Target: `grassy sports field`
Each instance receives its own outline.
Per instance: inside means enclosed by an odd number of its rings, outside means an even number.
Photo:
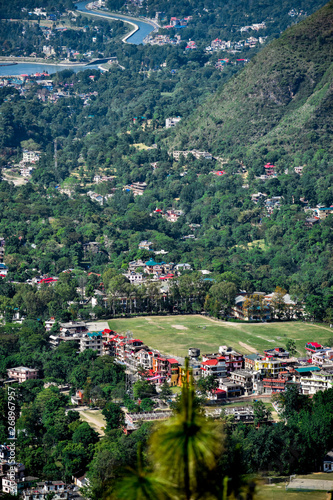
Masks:
[[[285,491],[285,485],[280,483],[276,485],[267,485],[259,486],[256,491],[257,493],[255,498],[258,500],[326,500],[328,497],[325,491],[313,491],[309,492],[303,491]]]
[[[315,341],[322,344],[326,344],[329,338],[333,336],[333,330],[324,325],[299,322],[271,323],[250,324],[225,322],[203,317],[199,315],[180,315],[176,316],[150,316],[109,320],[109,327],[118,333],[123,333],[129,330],[133,333],[134,338],[138,338],[151,347],[159,350],[165,354],[180,356],[186,355],[189,347],[195,347],[200,348],[202,353],[217,352],[219,345],[231,346],[242,353],[263,352],[263,349],[279,346],[285,347],[288,338],[295,340],[299,356],[305,354],[305,344],[310,341]]]

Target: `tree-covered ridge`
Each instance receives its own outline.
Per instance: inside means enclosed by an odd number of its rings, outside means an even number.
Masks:
[[[54,22],[53,28],[49,27],[50,22],[23,20],[11,20],[5,19],[0,22],[0,44],[2,47],[2,56],[32,56],[42,58],[47,58],[42,48],[51,46],[54,52],[51,58],[48,54],[48,63],[56,59],[64,59],[70,56],[70,60],[77,60],[73,57],[73,53],[80,53],[80,60],[84,59],[84,53],[93,53],[97,58],[100,52],[109,56],[110,46],[110,42],[126,33],[126,26],[122,21],[111,20],[107,21],[99,18],[95,19],[86,18],[79,15],[75,18],[75,22],[68,19],[72,15],[67,13],[67,16],[59,22]],[[114,49],[112,44],[111,55]],[[92,37],[96,40],[92,43]],[[49,26],[46,29],[44,24]]]
[[[194,117],[184,126],[184,132],[180,126],[174,144],[180,144],[185,141],[205,148],[209,145],[212,151],[222,154],[229,154],[245,159],[248,155],[251,159],[265,151],[275,152],[279,158],[286,154],[286,160],[290,160],[289,154],[307,151],[315,152],[319,148],[323,148],[327,152],[331,150],[331,91],[330,86],[333,4],[331,2],[316,13],[297,25],[290,28],[282,36],[263,49],[239,75],[222,88],[220,92],[195,112]]]
[[[238,36],[240,27],[262,22],[266,22],[267,30],[266,35],[276,37],[290,25],[311,14],[324,5],[323,1],[310,2],[306,0],[298,0],[294,1],[284,0],[277,4],[273,2],[262,2],[257,0],[252,2],[241,0],[220,2],[215,0],[197,2],[193,0],[180,1],[180,0],[166,2],[162,0],[145,0],[138,6],[136,2],[131,3],[120,0],[108,0],[107,7],[112,11],[130,12],[139,15],[144,14],[151,18],[157,16],[162,26],[169,25],[171,17],[183,18],[188,16],[192,17],[187,27],[181,30],[181,34],[189,38],[209,41],[217,37],[229,36],[233,37]]]
[[[62,13],[67,9],[73,9],[75,8],[73,0],[61,0],[55,3],[53,0],[26,0],[23,2],[20,0],[11,0],[9,3],[5,0],[0,0],[0,5],[1,19],[8,19],[12,18],[16,19],[21,18],[30,18],[29,13],[35,9],[45,9],[49,13],[53,13],[57,12]]]

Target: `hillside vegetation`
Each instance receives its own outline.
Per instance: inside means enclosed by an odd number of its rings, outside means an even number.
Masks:
[[[252,59],[248,66],[196,111],[193,116],[177,130],[177,136],[173,140],[173,147],[182,147],[190,141],[191,145],[210,150],[216,153],[225,153],[244,158],[244,147],[254,152],[261,149],[279,152],[283,154],[322,148],[330,151],[332,147],[332,126],[330,118],[332,111],[332,85],[333,1],[302,22],[288,29],[279,39],[275,40]]]

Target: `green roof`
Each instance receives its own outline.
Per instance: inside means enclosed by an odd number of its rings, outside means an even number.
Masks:
[[[310,367],[305,367],[295,368],[295,372],[296,371],[299,373],[303,373],[313,371],[320,371],[320,368],[316,366],[308,366]]]
[[[151,266],[160,265],[152,259],[151,259],[144,264],[147,266]]]
[[[97,331],[99,332],[87,332],[87,335],[90,337],[94,336],[98,336],[102,337],[103,336],[102,331]]]

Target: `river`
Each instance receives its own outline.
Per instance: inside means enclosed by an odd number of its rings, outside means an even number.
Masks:
[[[97,69],[99,65],[54,65],[46,63],[23,62],[12,65],[4,66],[0,66],[0,77],[11,75],[11,76],[27,74],[28,75],[45,72],[51,74],[66,69],[70,69],[76,72],[86,69]],[[118,14],[107,14],[98,12],[98,16],[101,17],[118,19],[135,25],[138,29],[131,36],[126,39],[126,42],[138,45],[143,43],[144,38],[155,28],[151,24]],[[76,4],[77,10],[83,13],[87,13],[97,15],[96,11],[87,10],[86,5],[91,2],[86,1],[82,1]]]
[[[81,71],[87,69],[98,69],[98,65],[92,65],[88,66],[84,65],[55,65],[44,63],[40,63],[27,62],[23,63],[18,63],[14,65],[0,66],[0,77],[3,76],[29,75],[46,72],[50,74],[66,69],[70,69],[76,72]],[[6,64],[5,62],[0,64]]]
[[[101,17],[111,18],[120,20],[134,24],[139,28],[134,34],[127,38],[126,42],[138,45],[142,43],[145,37],[154,30],[154,26],[146,22],[138,20],[134,18],[118,14],[109,14],[103,13],[99,11],[98,14]],[[88,10],[86,9],[86,5],[92,1],[82,1],[76,4],[77,10],[84,13],[95,14],[96,16],[96,11]]]

